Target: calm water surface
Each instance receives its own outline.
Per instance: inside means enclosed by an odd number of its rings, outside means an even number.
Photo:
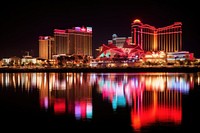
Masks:
[[[1,129],[8,131],[23,131],[27,132],[32,131],[41,131],[84,132],[121,132],[125,133],[142,132],[198,132],[200,128],[200,108],[200,73],[0,73],[0,115]]]

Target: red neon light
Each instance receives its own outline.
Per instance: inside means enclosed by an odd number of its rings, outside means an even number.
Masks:
[[[65,30],[55,29],[54,28],[54,33],[60,33],[64,34],[65,32]]]
[[[82,118],[86,118],[86,102],[85,101],[81,101],[80,103],[81,109],[81,116]]]
[[[134,111],[136,110],[132,110],[131,115],[132,126],[135,130],[139,130],[142,126],[146,126],[151,124],[157,121],[165,122],[169,122],[170,121],[176,123],[174,124],[179,124],[181,122],[182,118],[182,112],[181,108],[169,107],[156,107],[152,106],[150,109],[146,110],[142,110],[139,112]]]
[[[65,113],[66,109],[66,106],[65,99],[56,99],[54,103],[54,110],[55,114]]]

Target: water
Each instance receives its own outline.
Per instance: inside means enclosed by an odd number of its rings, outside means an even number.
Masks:
[[[199,130],[200,111],[199,107],[200,97],[200,73],[0,73],[0,115],[1,129],[8,131],[21,131],[19,132],[40,131],[89,132],[121,132],[125,133],[144,132],[198,132]]]

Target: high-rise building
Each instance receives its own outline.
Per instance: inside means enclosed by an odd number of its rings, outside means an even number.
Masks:
[[[58,55],[60,54],[73,55],[71,54],[80,55],[85,55],[92,56],[92,27],[75,27],[72,29],[61,30],[59,29],[54,29],[54,34],[56,49],[55,48],[57,56]]]
[[[131,26],[131,30],[132,40],[133,45],[139,45],[143,50],[148,51],[160,51],[171,52],[182,51],[182,23],[180,22],[175,22],[174,24],[164,27],[158,28],[154,28],[156,27],[147,24],[143,24],[139,19],[135,19],[137,20],[134,20]]]
[[[52,59],[52,55],[55,54],[55,50],[54,46],[55,48],[54,42],[54,38],[50,36],[39,36],[39,57],[45,59]]]

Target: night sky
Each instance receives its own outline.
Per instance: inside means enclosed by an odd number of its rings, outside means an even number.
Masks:
[[[192,0],[188,1],[178,0],[162,0],[158,1],[154,0],[131,0],[127,1],[125,0],[119,1],[106,0],[97,1],[99,0],[91,1],[75,1],[71,2],[68,0],[62,1],[56,0],[55,2],[49,1],[36,1],[18,2],[6,1],[1,3],[0,14],[1,18],[0,25],[1,23],[0,50],[0,58],[15,56],[22,57],[28,50],[33,57],[38,57],[39,46],[38,45],[38,36],[53,36],[53,31],[55,28],[62,29],[70,29],[76,26],[91,26],[93,29],[93,53],[96,51],[94,50],[103,44],[107,44],[107,41],[112,38],[112,34],[116,34],[120,37],[127,37],[131,36],[131,24],[134,19],[140,19],[142,23],[151,25],[156,27],[156,28],[168,26],[178,21],[182,22],[183,26],[183,50],[193,52],[195,57],[200,58],[200,37],[198,33],[200,29],[199,24],[198,1]]]

